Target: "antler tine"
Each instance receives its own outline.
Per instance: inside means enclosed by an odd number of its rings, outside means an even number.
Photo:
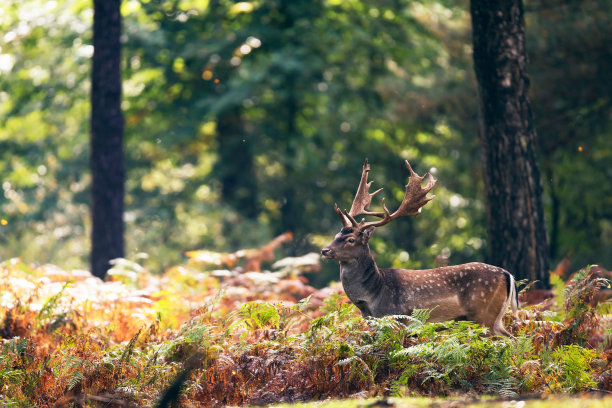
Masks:
[[[437,181],[430,173],[427,173],[423,176],[418,176],[418,174],[414,172],[407,160],[406,159],[405,164],[410,173],[409,183],[405,187],[405,196],[399,208],[392,216],[398,215],[396,216],[418,215],[424,205],[436,196],[427,197],[427,195],[434,187]],[[427,176],[427,184],[423,189],[422,182]]]
[[[348,219],[353,227],[358,227],[359,225],[359,224],[351,214],[345,210],[344,209],[344,214]]]
[[[395,219],[405,216],[415,216],[420,213],[422,207],[436,196],[426,196],[433,188],[437,181],[430,173],[426,173],[423,177],[414,172],[406,159],[405,164],[410,173],[409,181],[405,188],[405,194],[401,204],[395,212],[391,214],[384,202],[384,198],[382,203],[384,211],[383,219],[379,221],[371,222],[360,225],[360,227],[371,226],[379,227],[384,225]],[[422,182],[427,177],[427,183],[425,187],[422,187]]]
[[[373,181],[369,181],[367,180],[370,167],[367,157],[363,166],[362,175],[357,191],[350,210],[346,215],[347,215],[353,218],[359,215],[369,215],[383,218],[385,213],[379,212],[373,212],[367,211],[372,201],[372,197],[384,189],[381,188],[372,193],[369,193],[369,189]]]
[[[348,227],[352,225],[352,223],[350,219],[340,210],[336,203],[334,205],[334,209],[337,214],[341,217],[343,225],[343,227]]]

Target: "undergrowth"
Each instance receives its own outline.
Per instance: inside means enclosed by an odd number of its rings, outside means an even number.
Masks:
[[[505,323],[515,338],[490,337],[487,329],[470,322],[427,323],[428,310],[416,310],[412,315],[363,319],[340,291],[328,288],[317,292],[294,275],[275,281],[240,282],[214,278],[206,272],[173,270],[163,277],[148,276],[144,270],[136,282],[93,282],[90,276],[76,276],[55,269],[35,268],[14,260],[0,264],[0,350],[0,406],[29,406],[154,406],[164,395],[180,407],[211,407],[227,405],[255,405],[344,397],[477,394],[494,394],[511,400],[525,394],[575,393],[596,389],[612,391],[612,352],[607,341],[607,304],[593,304],[592,299],[608,282],[592,275],[588,268],[557,289],[564,306],[547,310],[537,306],[522,309],[518,320],[507,314]],[[288,286],[295,293],[309,293],[307,297],[286,296]],[[188,285],[184,284],[186,272],[191,274]],[[173,388],[177,395],[167,394]]]

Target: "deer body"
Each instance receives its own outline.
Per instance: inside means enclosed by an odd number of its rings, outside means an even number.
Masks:
[[[410,181],[406,188],[406,195],[399,210],[391,215],[383,203],[384,213],[371,213],[367,211],[372,195],[367,192],[370,183],[366,182],[369,166],[366,160],[359,189],[350,213],[336,210],[343,220],[344,226],[331,243],[321,251],[325,258],[339,261],[341,282],[347,296],[358,308],[364,316],[381,317],[387,315],[410,315],[414,309],[431,309],[429,321],[468,320],[479,323],[489,328],[493,334],[509,336],[502,323],[502,318],[509,305],[515,313],[517,306],[516,288],[513,276],[504,269],[481,263],[473,263],[422,270],[410,270],[394,268],[379,269],[371,254],[368,243],[374,229],[404,215],[417,215],[421,206],[434,197],[426,197],[427,193],[436,182],[430,178],[427,188],[422,189],[420,185],[424,177],[418,177],[406,163],[412,174]],[[357,223],[353,217],[364,214],[382,217],[382,221],[368,223],[364,221]]]
[[[363,316],[381,317],[387,315],[410,315],[414,309],[431,309],[429,321],[438,322],[453,320],[468,320],[478,322],[491,329],[494,334],[507,334],[500,320],[500,311],[505,311],[515,295],[513,278],[506,270],[482,263],[473,263],[423,270],[411,270],[392,268],[378,269],[373,261],[368,267],[356,262],[340,262],[340,273],[342,285],[348,297],[359,309]]]

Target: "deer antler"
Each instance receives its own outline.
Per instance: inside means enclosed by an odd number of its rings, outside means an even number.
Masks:
[[[371,212],[367,211],[371,203],[373,196],[383,190],[382,188],[370,194],[369,192],[369,188],[373,181],[367,181],[368,175],[370,170],[370,166],[366,157],[363,167],[362,176],[356,194],[349,212],[341,211],[336,204],[334,209],[341,217],[343,221],[343,226],[346,227],[353,226],[357,228],[358,224],[353,217],[360,215],[371,215],[383,218],[385,214],[384,212]]]
[[[342,212],[335,204],[335,211],[342,217],[344,227],[352,226],[362,229],[370,226],[379,227],[385,225],[395,219],[406,216],[415,216],[419,214],[422,207],[436,196],[426,196],[432,190],[435,185],[437,180],[428,173],[424,176],[420,176],[414,172],[407,160],[404,162],[410,173],[409,183],[405,186],[405,194],[401,204],[395,212],[391,214],[386,206],[383,197],[382,204],[384,212],[373,212],[367,211],[371,203],[372,197],[376,194],[383,190],[382,188],[370,194],[369,189],[372,181],[368,182],[367,179],[370,168],[367,158],[363,166],[363,168],[361,180],[355,197],[350,212]],[[359,215],[369,215],[382,218],[382,220],[370,222],[365,222],[365,218],[358,223],[354,218]],[[422,182],[427,176],[427,184],[423,189]]]

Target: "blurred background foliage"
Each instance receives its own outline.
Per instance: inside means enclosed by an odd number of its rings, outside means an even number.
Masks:
[[[453,263],[486,259],[486,233],[477,116],[477,96],[472,64],[468,1],[348,0],[272,0],[253,2],[185,0],[126,0],[122,3],[123,37],[126,180],[126,254],[131,260],[149,254],[144,263],[154,272],[185,261],[183,251],[202,248],[223,251],[259,246],[288,229],[296,238],[284,248],[288,255],[297,255],[323,247],[341,226],[332,204],[349,207],[366,157],[370,160],[375,188],[384,187],[388,206],[398,205],[408,176],[401,162],[407,158],[419,174],[429,171],[439,180],[435,198],[420,217],[391,224],[377,232],[371,246],[382,266],[429,267],[439,255]],[[89,81],[91,46],[92,6],[88,0],[26,0],[0,5],[0,169],[2,188],[0,199],[0,255],[2,259],[18,256],[29,262],[57,264],[65,268],[87,268],[89,245]],[[552,264],[571,252],[574,270],[590,262],[612,268],[612,114],[612,57],[608,39],[612,37],[612,3],[593,0],[530,0],[525,2],[532,99],[539,140]],[[314,279],[318,284],[337,277],[337,266],[330,263]]]

